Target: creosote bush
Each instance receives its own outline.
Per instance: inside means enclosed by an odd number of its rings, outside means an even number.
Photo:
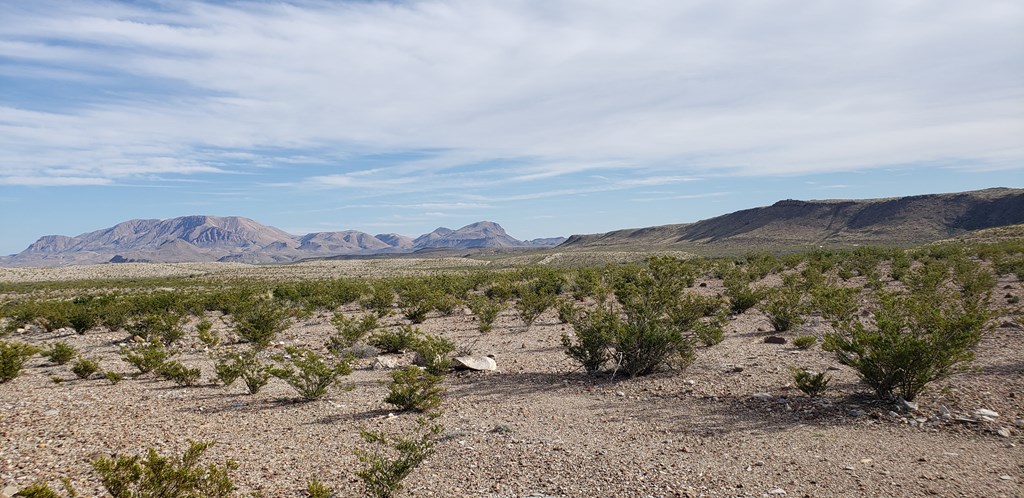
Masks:
[[[115,385],[119,383],[124,378],[120,373],[112,371],[105,371],[104,374],[104,378],[108,380],[111,385]]]
[[[493,329],[493,324],[497,317],[505,308],[505,303],[500,300],[490,298],[484,295],[474,295],[467,300],[467,304],[471,312],[476,316],[477,320],[478,330],[482,333],[486,333]]]
[[[420,331],[411,325],[403,325],[394,329],[378,331],[371,336],[368,343],[379,350],[383,353],[388,354],[400,353],[407,350],[414,348],[418,341],[420,335]]]
[[[169,312],[154,314],[147,314],[133,327],[137,335],[148,341],[158,341],[166,346],[170,346],[182,338],[185,332],[182,326],[184,318],[180,313]]]
[[[790,330],[794,326],[803,322],[802,314],[804,309],[801,303],[801,297],[800,292],[795,289],[789,288],[783,288],[781,289],[773,289],[761,305],[761,309],[768,317],[771,324],[776,331],[783,332]]]
[[[392,380],[388,385],[389,393],[384,401],[388,403],[394,405],[403,411],[429,412],[438,406],[441,401],[440,394],[445,391],[439,384],[441,377],[433,375],[418,367],[411,366],[402,370],[397,370],[391,373]]]
[[[288,383],[304,400],[317,400],[327,393],[329,387],[336,383],[339,377],[351,374],[352,370],[348,359],[336,362],[332,362],[314,351],[305,348],[290,347],[286,348],[287,355],[276,359],[287,364],[286,366],[270,370],[272,374]]]
[[[143,343],[132,348],[125,347],[121,347],[120,354],[126,362],[138,369],[140,375],[152,372],[158,369],[176,353],[164,347],[162,343],[158,341]]]
[[[37,348],[23,342],[0,340],[0,383],[5,383],[11,381],[19,375],[26,361],[32,356],[39,352]]]
[[[55,343],[48,349],[43,352],[43,355],[47,357],[51,363],[58,365],[64,365],[73,359],[78,355],[78,351],[74,347],[63,341]]]
[[[212,330],[212,323],[208,320],[204,318],[199,322],[197,323],[196,328],[198,339],[208,348],[216,348],[220,343],[221,338],[220,338],[219,334]]]
[[[338,332],[330,338],[327,346],[328,350],[335,354],[339,354],[344,350],[353,346],[364,339],[368,334],[380,326],[376,315],[370,314],[365,315],[361,318],[349,317],[338,311],[332,319],[332,324],[336,327]]]
[[[92,464],[106,490],[115,498],[218,498],[231,496],[235,489],[229,473],[238,467],[235,462],[229,460],[222,465],[210,464],[203,466],[198,463],[203,455],[214,443],[190,441],[190,446],[181,456],[163,457],[150,447],[144,458],[139,455],[95,459]]]
[[[71,371],[80,379],[87,379],[100,370],[99,362],[97,360],[88,358],[80,357],[71,368]]]
[[[825,372],[814,372],[808,371],[802,368],[792,368],[792,372],[795,385],[803,392],[809,396],[816,397],[820,395],[826,390],[831,379],[827,377]]]
[[[363,482],[369,495],[378,498],[389,498],[402,489],[401,482],[434,452],[434,443],[443,430],[442,426],[430,423],[422,417],[418,422],[417,433],[412,437],[407,438],[390,436],[380,431],[362,431],[361,435],[366,442],[375,445],[375,450],[354,449],[355,454],[364,467],[355,473]]]
[[[329,487],[317,480],[313,480],[308,483],[306,491],[309,498],[331,498],[333,495],[333,491]]]
[[[412,349],[416,354],[418,362],[430,373],[434,375],[444,375],[450,369],[452,361],[451,354],[456,348],[453,343],[441,337],[432,335],[425,335],[418,339]]]
[[[169,361],[158,367],[157,373],[165,379],[173,381],[180,386],[184,387],[193,386],[200,379],[201,371],[199,368],[189,368],[178,361]]]
[[[240,356],[241,360],[240,366],[241,370],[241,377],[245,383],[247,388],[247,392],[251,395],[255,395],[268,383],[273,371],[271,367],[262,363],[253,351]]]
[[[619,335],[622,324],[615,312],[609,308],[599,308],[588,313],[575,312],[571,322],[573,331],[572,336],[564,332],[561,336],[561,342],[564,350],[568,356],[581,364],[586,372],[592,375],[600,372],[611,359],[613,355],[613,341]]]
[[[248,306],[236,311],[233,316],[235,322],[234,328],[239,338],[252,344],[255,349],[264,349],[275,339],[276,335],[287,328],[288,313],[286,309],[273,301],[268,299],[256,299]]]
[[[880,398],[892,399],[898,396],[911,402],[931,382],[948,376],[954,368],[973,359],[973,349],[980,340],[989,318],[988,304],[994,277],[979,264],[956,256],[941,260],[931,260],[912,270],[905,278],[908,290],[901,292],[877,292],[876,305],[869,324],[855,318],[835,320],[832,324],[835,332],[826,335],[823,348],[835,353],[841,363],[855,368],[865,383],[872,387]]]
[[[809,349],[814,346],[818,342],[817,337],[810,335],[802,335],[804,336],[799,336],[793,339],[792,344],[800,349],[805,350]]]
[[[371,310],[380,318],[388,316],[391,312],[391,307],[394,302],[395,296],[394,291],[391,285],[388,281],[382,280],[375,283],[370,289],[370,293],[360,301],[364,309]]]

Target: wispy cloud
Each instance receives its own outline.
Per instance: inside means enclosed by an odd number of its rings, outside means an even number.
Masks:
[[[401,151],[434,151],[424,159],[395,162],[362,181],[346,161],[296,184],[324,188],[350,187],[397,191],[443,188],[447,183],[434,175],[458,170],[467,184],[537,183],[587,172],[669,178],[719,173],[754,175],[812,173],[953,160],[989,169],[1020,168],[1024,157],[1024,89],[1021,85],[1024,5],[1012,1],[912,4],[879,0],[808,5],[762,1],[502,2],[427,0],[412,2],[172,2],[153,9],[127,2],[28,0],[7,5],[0,19],[0,76],[8,88],[44,81],[63,82],[71,91],[59,113],[45,99],[0,97],[0,175],[5,185],[37,177],[40,185],[76,181],[104,184],[147,174],[178,175],[217,174],[263,167],[294,168],[333,157]],[[293,157],[259,152],[267,147],[299,150]],[[237,157],[210,155],[210,147],[239,151]],[[506,196],[531,200],[544,192]]]

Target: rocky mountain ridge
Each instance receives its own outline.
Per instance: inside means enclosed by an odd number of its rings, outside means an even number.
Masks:
[[[56,266],[114,262],[160,262],[164,263],[217,261],[255,263],[285,263],[304,259],[351,255],[400,254],[423,250],[446,249],[549,247],[559,245],[565,238],[539,239],[535,241],[521,241],[510,236],[497,223],[482,221],[454,230],[443,227],[413,239],[399,234],[372,235],[354,230],[312,233],[297,236],[243,217],[195,215],[166,219],[138,219],[126,221],[111,227],[75,236],[49,235],[42,237],[20,253],[0,259],[0,266]]]

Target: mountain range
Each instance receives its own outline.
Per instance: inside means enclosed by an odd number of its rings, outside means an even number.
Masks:
[[[480,221],[455,230],[442,227],[414,238],[394,233],[373,235],[357,231],[316,232],[298,237],[247,218],[197,215],[160,220],[130,220],[105,229],[70,237],[59,235],[45,235],[18,254],[0,258],[0,266],[50,266],[120,262],[207,262],[282,263],[314,258],[360,257],[425,253],[449,254],[453,251],[500,251],[558,247],[559,251],[674,249],[709,254],[760,250],[779,251],[821,246],[893,245],[912,246],[957,237],[983,229],[1024,224],[1024,189],[994,188],[969,192],[858,200],[783,200],[769,206],[742,210],[693,223],[618,230],[605,233],[520,241],[510,236],[496,222]]]
[[[1024,189],[992,188],[968,192],[857,200],[782,200],[772,205],[738,211],[698,222],[619,230],[600,234],[574,235],[559,247],[563,250],[635,247],[681,249],[707,253],[732,249],[751,250],[780,250],[805,248],[809,246],[844,246],[869,245],[910,246],[951,238],[976,230],[1024,223]]]
[[[80,264],[135,262],[206,262],[283,263],[305,259],[356,255],[399,254],[442,249],[499,249],[545,247],[556,246],[566,239],[558,238],[521,241],[510,236],[497,223],[482,221],[454,230],[443,227],[415,238],[393,233],[373,235],[357,231],[320,232],[296,236],[244,217],[195,215],[160,220],[154,219],[129,220],[112,227],[75,236],[51,235],[42,237],[18,254],[0,258],[0,266],[58,266]]]

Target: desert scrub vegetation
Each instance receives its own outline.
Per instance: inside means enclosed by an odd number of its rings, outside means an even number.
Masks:
[[[221,465],[214,464],[200,465],[201,456],[215,443],[190,441],[190,447],[180,456],[161,457],[153,448],[148,449],[144,458],[140,455],[130,456],[103,457],[92,461],[92,467],[99,475],[102,485],[113,498],[218,498],[230,496],[236,490],[229,473],[239,466],[230,459]]]
[[[817,337],[810,335],[804,335],[793,338],[793,345],[800,349],[805,350],[812,348],[818,341]]]
[[[332,361],[312,350],[306,348],[288,347],[285,355],[277,356],[276,360],[285,365],[271,370],[272,375],[284,381],[289,385],[305,400],[310,401],[319,399],[326,394],[331,386],[337,383],[339,378],[351,374],[352,370],[348,358],[338,361]]]
[[[956,367],[973,359],[973,350],[986,328],[990,313],[988,305],[995,278],[982,265],[956,255],[942,259],[930,259],[906,276],[907,289],[903,291],[876,291],[874,309],[869,320],[864,321],[852,316],[842,317],[832,321],[834,332],[826,335],[823,348],[834,353],[840,363],[853,367],[881,399],[892,399],[898,396],[910,402],[931,382],[947,377]]]
[[[17,341],[0,340],[0,383],[5,383],[14,379],[19,376],[26,361],[31,357],[39,352],[38,348],[23,342]]]
[[[775,331],[784,332],[803,322],[804,306],[801,301],[801,293],[794,287],[784,287],[770,290],[760,307],[761,311],[765,313]]]
[[[362,318],[350,317],[338,311],[333,317],[331,322],[336,327],[337,331],[329,340],[327,346],[328,350],[335,354],[339,354],[344,350],[353,346],[364,339],[366,336],[379,327],[379,322],[376,315],[372,314],[364,315]]]
[[[486,333],[492,330],[494,322],[499,314],[504,310],[506,305],[504,301],[482,295],[473,295],[467,299],[466,303],[470,310],[477,319],[477,328],[482,333]]]
[[[174,382],[181,387],[187,387],[195,385],[199,380],[201,376],[201,369],[197,367],[191,368],[187,367],[182,363],[178,361],[167,361],[160,366],[157,370],[157,374],[163,378]]]
[[[184,320],[184,316],[175,312],[170,311],[162,313],[144,315],[132,328],[136,335],[147,341],[159,341],[165,346],[171,346],[183,337],[185,333],[182,324]]]
[[[811,397],[818,397],[826,390],[831,379],[827,377],[825,372],[814,372],[806,370],[803,368],[795,367],[791,369],[794,383],[799,390]]]
[[[235,323],[233,328],[240,339],[251,344],[255,349],[264,349],[276,338],[277,334],[286,329],[288,324],[288,310],[277,302],[267,299],[256,299],[249,306],[237,311],[232,315]]]
[[[100,365],[98,360],[91,358],[80,357],[71,368],[71,371],[80,379],[88,379],[94,374],[100,371]]]
[[[361,298],[361,303],[364,309],[374,312],[379,318],[387,317],[391,312],[391,308],[395,299],[395,294],[390,282],[386,280],[379,280],[370,287],[368,293]]]
[[[385,399],[386,403],[391,404],[404,411],[430,412],[439,406],[444,388],[439,385],[441,378],[415,366],[411,366],[404,369],[391,372],[391,380],[388,384],[389,392]]]
[[[382,352],[386,354],[394,354],[413,349],[416,345],[419,339],[420,333],[419,329],[409,325],[402,325],[393,329],[381,330],[376,332],[369,338],[368,343]]]
[[[51,345],[50,348],[41,353],[52,363],[56,365],[64,365],[73,359],[78,356],[78,352],[75,348],[64,341],[60,341]]]
[[[434,444],[444,429],[441,425],[432,423],[422,418],[418,420],[416,433],[411,437],[399,437],[391,436],[381,431],[361,431],[361,437],[374,447],[373,451],[358,448],[353,451],[363,467],[355,473],[362,481],[369,495],[378,498],[390,498],[402,489],[402,481],[434,452]]]
[[[121,347],[120,354],[123,360],[137,369],[140,376],[157,370],[172,357],[177,353],[165,347],[161,341],[154,341],[137,344],[132,347]]]
[[[416,354],[416,363],[424,367],[429,374],[441,376],[448,372],[451,367],[452,361],[451,353],[457,348],[451,341],[439,336],[425,334],[418,339],[412,349]]]

